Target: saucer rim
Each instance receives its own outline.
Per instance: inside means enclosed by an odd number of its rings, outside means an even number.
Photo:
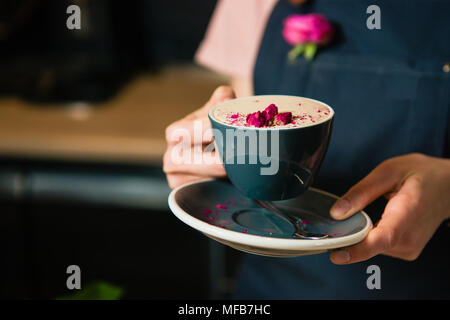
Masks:
[[[176,195],[179,191],[192,185],[217,181],[217,179],[205,179],[205,180],[190,182],[177,187],[170,192],[168,199],[168,205],[174,215],[183,222],[196,230],[224,240],[251,246],[261,247],[271,249],[298,250],[314,250],[323,249],[323,250],[349,246],[363,240],[372,227],[372,222],[368,215],[362,210],[357,213],[363,215],[366,221],[364,228],[356,233],[341,237],[314,240],[304,239],[295,239],[275,238],[249,234],[226,229],[212,225],[193,216],[182,209],[175,200]],[[335,195],[317,188],[310,187],[307,189],[338,199],[339,197]]]

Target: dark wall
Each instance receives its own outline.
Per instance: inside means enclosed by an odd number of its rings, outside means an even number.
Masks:
[[[4,0],[0,4],[0,95],[15,94],[34,101],[50,101],[81,100],[94,101],[109,98],[122,83],[138,72],[153,71],[166,64],[183,61],[191,61],[196,50],[205,33],[211,15],[214,9],[216,1],[206,0],[187,1],[181,0],[146,0],[126,1],[92,0],[77,1],[73,0],[50,0],[46,1],[28,0]],[[78,4],[81,10],[81,30],[69,30],[66,26],[67,15],[66,8],[72,4]]]
[[[170,190],[160,168],[137,166],[18,161],[14,160],[0,160],[0,273],[0,299],[52,299],[77,293],[69,290],[66,285],[68,265],[78,265],[81,269],[81,289],[98,282],[105,282],[123,289],[122,299],[196,299],[209,297],[211,293],[209,258],[209,242],[205,236],[182,223],[168,210],[167,197]]]

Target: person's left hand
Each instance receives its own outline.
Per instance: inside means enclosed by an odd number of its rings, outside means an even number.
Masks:
[[[363,241],[355,245],[334,251],[330,255],[331,261],[336,264],[346,264],[364,261],[378,254],[382,254],[410,261],[416,259],[441,223],[450,217],[450,160],[417,154],[408,154],[408,155],[392,158],[383,162],[339,199],[331,209],[330,214],[334,219],[344,219],[363,209],[374,200],[383,195],[389,200],[381,218]]]

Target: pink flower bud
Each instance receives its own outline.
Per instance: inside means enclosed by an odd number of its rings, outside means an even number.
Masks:
[[[269,116],[269,118],[273,118],[278,112],[278,109],[276,105],[275,104],[271,104],[263,111],[266,112]]]
[[[274,121],[275,125],[284,125],[289,124],[292,120],[292,113],[290,112],[284,112],[276,115],[275,116]]]
[[[278,109],[275,104],[271,104],[262,111],[258,111],[247,115],[246,121],[248,125],[258,127],[267,127],[273,125],[284,125],[290,123],[292,120],[292,113],[290,112],[278,113]]]
[[[314,13],[309,14],[294,14],[287,17],[284,21],[284,28],[282,32],[284,38],[289,44],[294,45],[302,44],[306,43],[327,44],[330,40],[333,34],[333,27],[323,15]]]
[[[246,120],[247,124],[257,127],[262,127],[266,125],[266,120],[265,116],[261,111],[257,111],[257,112],[249,114]]]

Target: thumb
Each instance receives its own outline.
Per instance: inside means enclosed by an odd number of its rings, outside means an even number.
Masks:
[[[209,100],[205,105],[203,108],[208,110],[218,104],[222,102],[227,100],[236,98],[236,96],[232,88],[228,86],[218,86],[220,87],[216,88]]]
[[[392,190],[402,181],[398,172],[392,166],[384,162],[373,170],[364,178],[355,185],[339,199],[335,203],[330,210],[330,215],[336,219],[345,219],[364,208],[379,197]]]

